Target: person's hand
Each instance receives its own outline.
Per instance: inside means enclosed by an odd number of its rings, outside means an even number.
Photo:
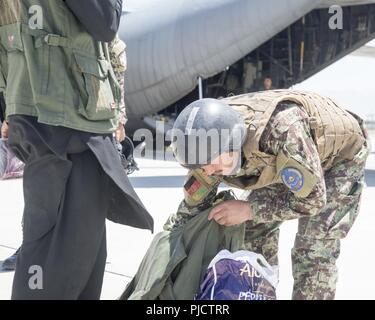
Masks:
[[[7,139],[9,134],[9,128],[8,124],[4,121],[2,124],[1,129],[1,136],[3,139]]]
[[[213,208],[210,213],[208,219],[211,220],[215,220],[218,224],[223,225],[227,227],[240,224],[246,221],[251,220],[253,215],[249,202],[245,201],[234,200],[230,200],[222,203]]]
[[[120,123],[116,131],[115,132],[115,136],[116,140],[120,143],[125,140],[126,134],[124,125],[121,123]]]

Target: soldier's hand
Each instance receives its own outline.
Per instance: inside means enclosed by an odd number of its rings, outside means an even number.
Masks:
[[[4,121],[2,124],[1,131],[1,136],[3,139],[7,139],[9,134],[9,128],[8,124]]]
[[[125,140],[126,134],[124,125],[121,123],[120,123],[115,133],[115,137],[118,142],[121,142]]]
[[[230,200],[222,203],[213,208],[210,213],[208,219],[210,220],[214,219],[218,224],[226,226],[231,226],[240,224],[244,222],[252,219],[252,213],[251,208],[249,202],[245,201],[234,200]]]

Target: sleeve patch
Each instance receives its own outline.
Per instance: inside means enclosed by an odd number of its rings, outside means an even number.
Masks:
[[[211,179],[210,177],[206,176],[198,170],[196,170],[189,173],[188,179],[184,185],[184,191],[185,201],[187,205],[192,206],[198,205],[205,201],[205,199],[210,193],[216,189],[220,182],[218,178]]]
[[[298,192],[303,188],[304,184],[304,179],[305,181],[303,174],[297,169],[289,167],[285,168],[281,171],[281,177],[284,184],[290,189],[294,192]]]
[[[283,152],[280,152],[276,160],[277,176],[277,180],[285,185],[298,198],[306,198],[311,193],[318,181],[317,176],[309,169],[298,161],[291,157],[286,156]]]
[[[194,195],[199,196],[197,197],[204,195],[204,194],[207,190],[207,189],[201,182],[197,180],[192,176],[192,178],[190,178],[188,182],[185,186],[185,189],[189,196],[194,197]]]
[[[194,184],[194,183],[198,182],[197,181],[194,176],[195,175],[191,175],[187,182],[185,183],[184,187],[187,192],[189,192],[189,191]]]

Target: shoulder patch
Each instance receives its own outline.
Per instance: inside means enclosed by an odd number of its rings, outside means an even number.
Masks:
[[[304,180],[305,180],[303,175],[299,170],[295,168],[287,167],[288,168],[284,168],[281,172],[281,177],[284,184],[290,189],[294,192],[298,192],[303,188],[304,184]]]
[[[218,178],[214,177],[210,177],[205,175],[198,170],[193,170],[195,171],[190,172],[187,180],[184,185],[184,191],[185,199],[186,203],[190,206],[195,206],[200,204],[205,201],[208,196],[216,189],[220,182]]]
[[[317,183],[318,182],[317,177],[310,169],[292,157],[289,157],[284,154],[284,152],[280,152],[277,157],[276,162],[277,176],[277,180],[282,183],[287,187],[294,193],[296,197],[301,198],[305,198],[310,194]]]
[[[207,192],[207,188],[202,182],[202,181],[197,180],[195,176],[193,174],[188,181],[186,183],[184,187],[188,195],[194,198],[195,197],[199,197],[203,195]]]

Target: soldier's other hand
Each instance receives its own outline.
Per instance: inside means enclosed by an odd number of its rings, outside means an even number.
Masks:
[[[3,139],[7,139],[9,134],[9,128],[8,124],[4,121],[2,124],[1,129],[1,136]]]
[[[215,220],[218,224],[223,225],[227,227],[240,224],[244,222],[252,219],[252,213],[251,208],[249,202],[245,201],[234,200],[230,200],[222,203],[213,208],[210,213],[208,219],[211,220]]]
[[[120,123],[115,133],[115,137],[118,142],[121,142],[125,140],[126,134],[124,125],[121,123]]]

